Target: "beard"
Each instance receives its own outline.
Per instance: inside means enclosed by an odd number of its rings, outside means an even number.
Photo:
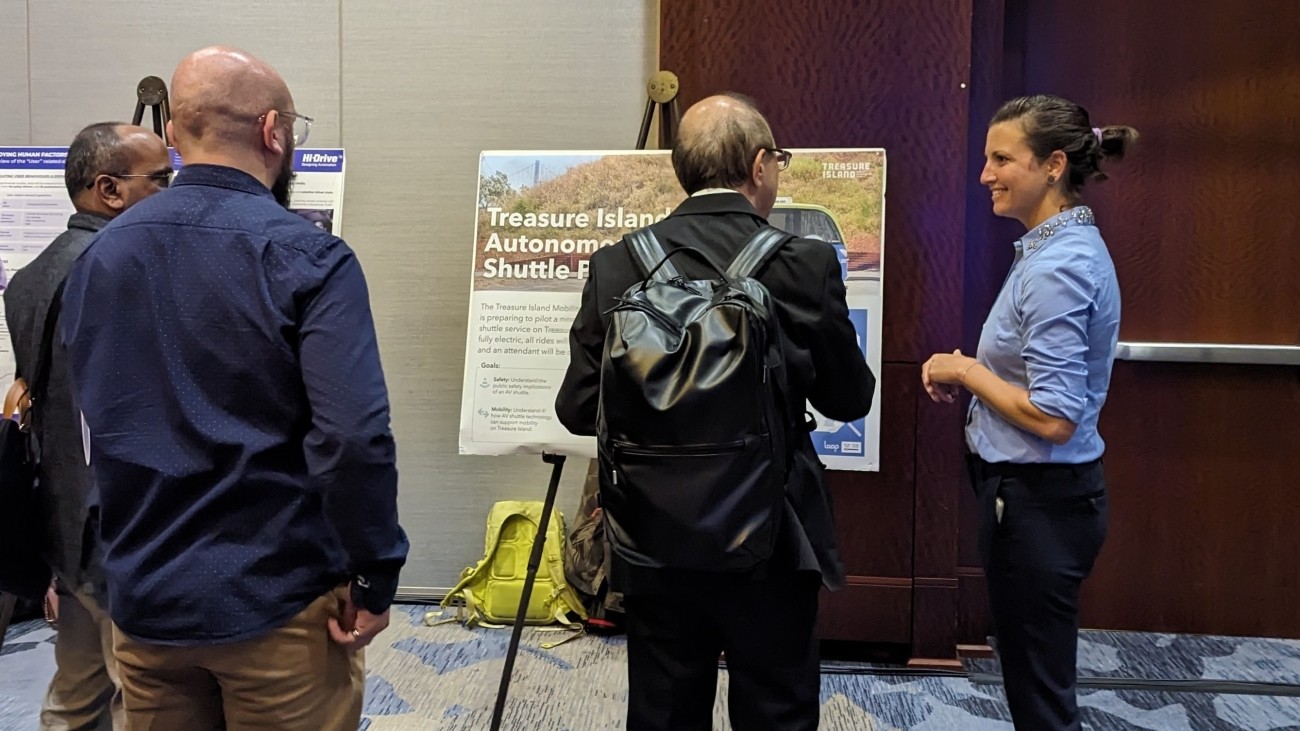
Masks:
[[[289,208],[289,197],[291,185],[296,175],[293,171],[293,149],[291,148],[284,157],[280,170],[272,186],[271,190],[275,199],[282,207]]]

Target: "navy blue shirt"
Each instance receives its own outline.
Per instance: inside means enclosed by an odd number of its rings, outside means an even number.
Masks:
[[[248,174],[226,167],[190,164],[181,170],[171,188],[144,200],[109,224],[74,265],[66,286],[62,323],[75,393],[89,432],[91,463],[96,478],[110,617],[126,634],[151,643],[189,645],[242,640],[275,629],[339,583],[353,580],[354,598],[372,612],[384,611],[392,600],[409,545],[397,521],[395,448],[389,425],[389,408],[364,275],[348,245],[277,204],[268,189]]]

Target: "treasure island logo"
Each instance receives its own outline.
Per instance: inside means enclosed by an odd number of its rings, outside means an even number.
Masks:
[[[865,161],[859,162],[823,162],[823,178],[834,179],[854,179],[870,177],[873,166],[873,162]]]

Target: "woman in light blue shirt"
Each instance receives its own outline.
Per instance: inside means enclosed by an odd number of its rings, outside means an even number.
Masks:
[[[974,485],[981,507],[981,549],[1009,704],[1016,729],[1037,731],[1076,730],[1081,727],[1075,691],[1079,592],[1105,539],[1108,508],[1101,465],[1104,443],[1097,431],[1098,416],[1107,394],[1120,321],[1120,294],[1114,266],[1089,208],[1080,204],[1080,192],[1087,181],[1104,179],[1101,161],[1120,158],[1138,135],[1131,126],[1093,127],[1085,109],[1053,96],[1031,96],[1005,102],[989,124],[981,182],[989,188],[994,214],[1019,220],[1029,232],[1015,243],[1015,261],[984,325],[975,359],[958,352],[936,354],[922,366],[923,385],[935,402],[955,403],[959,386],[972,392],[966,432]]]

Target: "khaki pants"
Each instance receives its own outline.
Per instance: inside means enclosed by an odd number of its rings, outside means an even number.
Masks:
[[[187,647],[156,646],[134,640],[114,628],[114,643],[124,695],[127,731],[188,731],[273,729],[285,731],[356,731],[360,721],[365,681],[363,653],[350,654],[330,639],[326,620],[339,616],[344,587],[319,598],[283,626],[254,639],[229,644]]]
[[[61,581],[58,587],[59,606],[58,629],[55,645],[56,672],[49,685],[40,716],[40,731],[69,731],[85,729],[124,729],[122,699],[112,646],[112,624],[106,612],[92,595],[81,591],[68,591]]]

